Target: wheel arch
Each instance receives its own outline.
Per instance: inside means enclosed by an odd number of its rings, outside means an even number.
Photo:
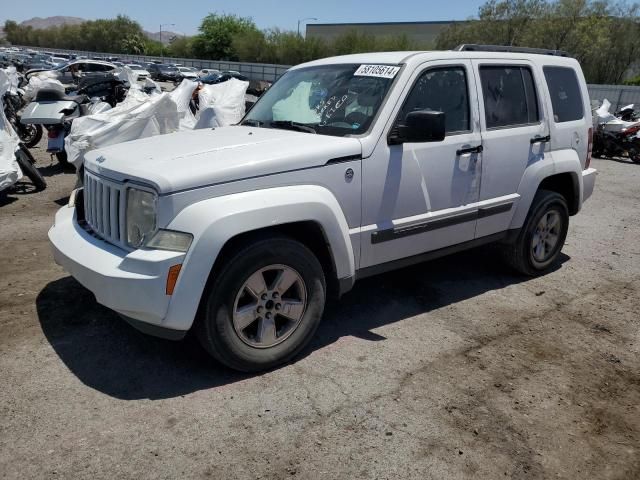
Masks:
[[[519,229],[523,224],[536,193],[541,189],[554,191],[562,195],[566,199],[570,215],[578,214],[582,204],[582,167],[577,152],[573,150],[561,150],[550,153],[545,160],[533,163],[526,169],[518,189],[520,198],[509,229]]]
[[[580,195],[579,176],[574,172],[563,172],[544,178],[538,186],[538,190],[544,190],[553,191],[563,196],[566,200],[570,215],[574,215],[577,214],[580,208]]]
[[[168,326],[180,324],[182,329],[189,329],[195,318],[203,295],[220,265],[237,249],[256,238],[262,238],[266,235],[283,235],[300,241],[316,255],[325,272],[330,293],[335,293],[342,279],[355,277],[355,258],[349,235],[349,228],[342,210],[333,194],[322,186],[301,186],[283,187],[247,192],[209,199],[187,207],[166,228],[193,233],[194,240],[186,258],[172,298],[166,320]]]

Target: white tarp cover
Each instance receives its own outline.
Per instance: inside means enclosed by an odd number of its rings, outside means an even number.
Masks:
[[[31,76],[28,83],[24,88],[24,97],[25,101],[30,102],[36,95],[39,90],[44,88],[57,90],[63,93],[65,92],[65,87],[60,81],[55,78],[55,72],[45,71],[43,72],[39,72]]]
[[[193,130],[196,122],[196,118],[190,110],[189,106],[193,93],[198,85],[198,83],[185,79],[169,94],[177,106],[180,125],[180,130]]]
[[[249,83],[233,79],[221,84],[204,86],[199,93],[200,111],[194,116],[188,105],[198,84],[185,79],[173,92],[148,95],[139,88],[130,88],[125,101],[110,110],[78,118],[73,121],[70,133],[65,140],[65,147],[69,162],[78,168],[82,165],[86,153],[98,148],[147,137],[170,133],[180,130],[188,130],[237,124],[241,119],[245,110],[245,94]],[[135,161],[134,154],[131,161]]]
[[[199,117],[196,121],[195,129],[209,128],[232,125],[239,123],[245,113],[245,95],[249,86],[249,82],[233,78],[223,83],[208,85],[204,85],[199,92]]]
[[[0,191],[1,191],[12,185],[22,177],[22,173],[16,160],[15,153],[19,143],[19,138],[8,121],[4,114],[4,108],[0,108]],[[11,82],[10,73],[0,69],[0,98],[11,88]]]
[[[69,161],[78,169],[82,164],[86,153],[95,149],[124,142],[177,131],[179,126],[179,118],[176,104],[168,93],[157,95],[151,97],[136,89],[131,89],[128,94],[126,99],[111,110],[78,118],[73,121],[70,133],[65,140],[65,147]],[[132,162],[136,159],[132,152]]]

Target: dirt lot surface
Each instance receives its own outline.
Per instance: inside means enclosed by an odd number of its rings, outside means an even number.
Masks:
[[[62,173],[39,148],[35,153],[50,185],[45,192],[29,193],[26,182],[0,202],[0,240],[2,244],[2,273],[0,277],[0,478],[180,478],[501,479],[639,479],[640,467],[640,166],[614,160],[594,160],[600,172],[595,193],[584,211],[573,219],[561,265],[549,275],[534,279],[518,278],[502,267],[490,249],[476,250],[361,282],[340,303],[331,307],[313,345],[295,363],[262,375],[240,375],[215,364],[192,340],[176,343],[143,336],[93,300],[93,296],[53,263],[46,237],[55,210],[64,204],[75,179],[72,173]]]

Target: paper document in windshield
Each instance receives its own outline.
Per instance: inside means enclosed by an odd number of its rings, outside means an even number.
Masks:
[[[400,69],[400,66],[378,65],[361,65],[354,74],[354,76],[365,76],[369,77],[390,78],[388,79],[394,78]]]

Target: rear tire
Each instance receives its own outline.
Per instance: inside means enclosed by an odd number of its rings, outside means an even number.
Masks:
[[[505,257],[510,266],[520,273],[529,276],[535,276],[541,274],[550,269],[557,261],[566,239],[569,222],[569,215],[567,203],[563,196],[553,191],[539,190],[535,196],[526,219],[515,241],[506,248]]]
[[[274,236],[255,241],[238,250],[226,260],[221,269],[216,272],[214,281],[203,294],[204,306],[196,324],[196,333],[201,344],[216,359],[230,368],[246,372],[253,372],[270,369],[287,362],[295,356],[308,344],[320,323],[324,308],[326,295],[325,277],[320,263],[311,251],[301,243],[284,236]]]
[[[40,141],[42,137],[43,133],[43,129],[41,125],[29,124],[22,126],[18,132],[18,134],[21,140],[27,148],[31,148],[37,145]]]
[[[22,145],[20,145],[19,149],[16,153],[16,159],[22,171],[32,182],[38,191],[44,190],[47,186],[46,181],[35,165],[35,161],[28,150]]]

